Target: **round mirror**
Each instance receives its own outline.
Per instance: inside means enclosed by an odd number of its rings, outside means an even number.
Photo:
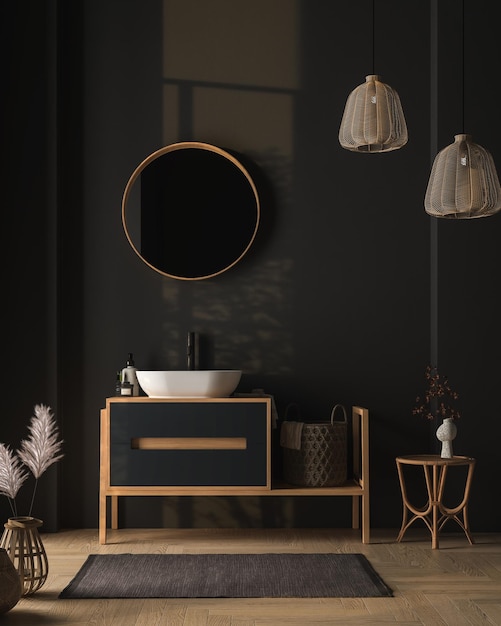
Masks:
[[[131,246],[141,259],[153,269],[168,277],[184,280],[198,280],[215,276],[234,266],[248,251],[256,236],[260,217],[260,203],[256,187],[247,170],[233,155],[212,145],[198,142],[183,142],[166,146],[147,157],[135,170],[127,183],[122,199],[122,219],[125,232]]]

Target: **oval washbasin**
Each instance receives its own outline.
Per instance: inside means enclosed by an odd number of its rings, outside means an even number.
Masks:
[[[177,397],[227,397],[233,393],[239,382],[242,374],[241,370],[157,370],[151,371],[139,370],[136,372],[139,384],[145,393],[150,397],[154,398]]]

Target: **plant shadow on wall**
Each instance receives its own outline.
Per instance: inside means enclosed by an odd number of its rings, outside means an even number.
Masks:
[[[425,372],[426,389],[423,396],[416,396],[416,404],[412,411],[414,415],[424,417],[428,420],[442,420],[442,423],[438,426],[436,434],[438,440],[442,442],[441,456],[444,458],[450,458],[453,456],[452,443],[457,434],[457,428],[454,422],[459,419],[461,415],[454,403],[459,399],[459,395],[456,391],[452,389],[446,376],[440,374],[436,365],[427,365]]]
[[[291,160],[280,154],[278,150],[270,149],[260,154],[254,152],[247,154],[226,147],[227,152],[234,156],[246,169],[255,185],[259,199],[260,209],[260,223],[255,239],[248,254],[250,258],[257,255],[269,245],[276,227],[278,206],[284,206],[291,184]],[[244,264],[246,256],[243,260]]]
[[[293,356],[292,334],[286,323],[290,301],[292,260],[269,260],[254,272],[240,277],[237,287],[228,292],[227,286],[216,280],[190,285],[188,294],[185,286],[171,280],[163,284],[163,299],[169,311],[168,318],[164,321],[162,334],[164,343],[162,353],[166,354],[171,367],[183,361],[180,351],[176,347],[182,339],[177,318],[170,314],[185,311],[191,328],[202,335],[207,334],[213,345],[205,346],[213,354],[208,369],[241,369],[244,374],[274,375],[292,373],[291,361]]]

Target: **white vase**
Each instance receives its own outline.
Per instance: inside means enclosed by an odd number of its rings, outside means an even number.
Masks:
[[[456,437],[457,433],[457,428],[452,418],[445,418],[442,423],[438,428],[436,432],[437,438],[442,442],[441,457],[444,458],[453,458],[452,440]]]

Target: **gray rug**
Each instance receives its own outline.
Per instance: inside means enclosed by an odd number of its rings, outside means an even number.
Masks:
[[[392,591],[380,578],[364,555],[358,554],[273,554],[130,554],[90,555],[74,578],[60,594],[60,598],[210,598],[222,597],[233,598],[268,597],[370,597],[393,596]]]

